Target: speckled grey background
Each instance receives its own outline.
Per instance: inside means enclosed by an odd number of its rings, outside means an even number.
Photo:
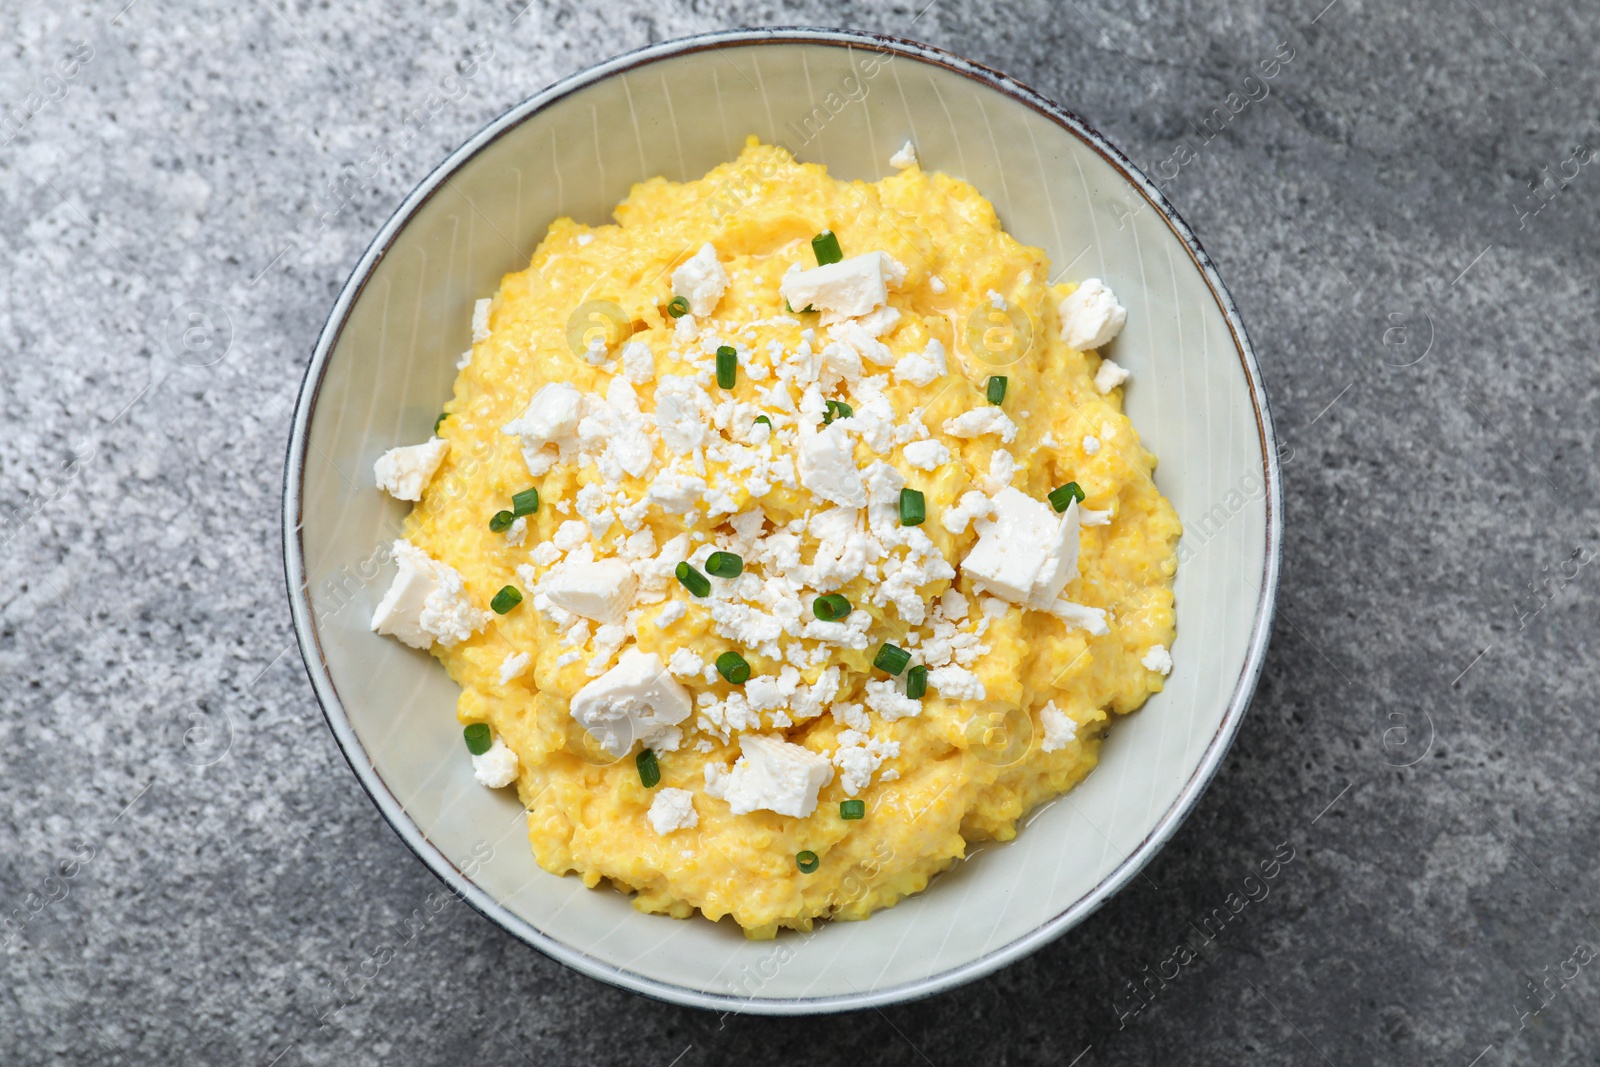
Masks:
[[[1163,0],[898,4],[443,2],[29,3],[0,9],[0,409],[0,1062],[24,1064],[779,1064],[1576,1063],[1600,1062],[1600,941],[1593,707],[1596,553],[1596,228],[1597,144],[1596,10],[1561,3]],[[359,790],[324,725],[292,645],[277,535],[281,466],[292,399],[325,310],[372,233],[418,178],[482,123],[553,80],[613,53],[698,30],[743,24],[844,24],[921,38],[1009,72],[1084,115],[1158,178],[1217,260],[1253,331],[1284,443],[1288,530],[1277,629],[1256,702],[1229,760],[1189,821],[1145,873],[1090,921],[1031,958],[956,993],[887,1010],[810,1021],[722,1018],[636,998],[564,970],[457,903],[411,934],[403,923],[439,888]],[[1263,859],[1293,849],[1293,859],[1210,940],[1199,928]],[[345,194],[333,183],[376,153],[394,158]],[[447,78],[486,40],[495,54],[463,81]],[[1269,81],[1258,65],[1291,53]]]

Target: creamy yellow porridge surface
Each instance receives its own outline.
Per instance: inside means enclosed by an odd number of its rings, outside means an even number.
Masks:
[[[990,203],[967,183],[913,165],[876,183],[844,182],[753,139],[739,158],[690,183],[646,180],[616,209],[616,226],[556,220],[525,270],[505,276],[437,432],[450,446],[406,526],[410,543],[457,570],[480,610],[506,585],[526,592],[525,602],[454,645],[432,647],[460,688],[460,722],[487,723],[518,757],[516,789],[527,810],[531,848],[544,869],[631,892],[637,909],[679,916],[731,917],[752,937],[772,937],[779,927],[809,929],[816,918],[860,919],[922,889],[975,841],[1012,838],[1029,809],[1071,788],[1093,769],[1110,715],[1131,712],[1162,687],[1163,671],[1143,663],[1154,646],[1171,647],[1178,519],[1151,479],[1155,461],[1121,409],[1121,388],[1102,394],[1093,382],[1101,357],[1066,347],[1057,306],[1076,286],[1052,284],[1046,255],[1004,233]],[[763,401],[762,391],[785,387],[797,405],[803,392],[776,372],[807,341],[820,351],[831,333],[813,312],[786,312],[779,283],[790,266],[816,267],[810,239],[824,229],[835,233],[845,257],[882,250],[906,271],[888,297],[901,318],[879,339],[896,358],[942,343],[949,372],[921,386],[869,361],[861,374],[891,402],[898,426],[919,410],[927,439],[945,444],[953,459],[929,472],[907,462],[903,438],[880,452],[852,435],[858,468],[884,460],[925,495],[927,520],[919,527],[954,569],[979,538],[974,523],[953,534],[941,519],[967,492],[995,493],[993,454],[1003,448],[1016,462],[1010,485],[1038,501],[1069,480],[1083,489],[1083,508],[1110,513],[1109,524],[1081,527],[1077,576],[1060,596],[1106,613],[1107,632],[980,595],[964,574],[916,588],[931,613],[912,627],[894,603],[873,603],[887,577],[881,563],[837,589],[870,618],[867,647],[818,649],[818,641],[783,635],[778,659],[719,634],[705,602],[672,578],[634,603],[624,644],[668,659],[685,648],[709,665],[730,649],[746,657],[754,677],[778,675],[787,660],[810,686],[832,665],[842,672],[832,706],[856,704],[884,758],[859,793],[865,817],[841,819],[846,782],[837,768],[809,818],[761,810],[739,815],[706,791],[705,764],[732,765],[746,731],[717,729],[697,711],[683,722],[677,750],[659,752],[660,785],[644,787],[635,755],[613,760],[571,717],[568,700],[617,658],[594,643],[596,625],[563,632],[534,604],[527,577],[547,573],[536,550],[579,516],[580,490],[607,482],[596,465],[561,462],[533,477],[515,437],[501,431],[545,384],[564,381],[602,398],[622,368],[614,357],[597,364],[575,351],[569,320],[586,301],[623,308],[632,337],[654,353],[654,378],[634,385],[641,411],[652,412],[656,378],[697,375],[714,404],[733,399],[771,413],[770,456],[792,458],[795,414]],[[747,474],[707,456],[704,480],[738,510],[712,517],[702,501],[685,518],[652,505],[615,520],[616,508],[641,499],[663,468],[686,462],[653,436],[653,467],[640,479],[626,473],[597,498],[614,509],[605,534],[588,542],[597,557],[618,555],[646,529],[654,549],[691,530],[695,546],[727,547],[739,539],[727,521],[760,508],[765,537],[831,505],[776,475],[768,492],[753,500]],[[883,641],[908,650],[914,665],[937,617],[984,651],[969,663],[985,698],[949,700],[929,686],[920,713],[889,720],[864,708],[865,683],[889,677],[872,663]],[[730,280],[713,313],[685,326],[669,315],[673,271],[709,242]],[[761,729],[832,759],[848,726],[826,708],[804,720],[763,712]],[[1002,410],[1017,426],[1015,438],[950,436],[946,422],[987,405],[986,381],[997,373],[1008,378]],[[661,788],[690,790],[698,825],[658,834],[646,814]],[[532,485],[543,499],[518,545],[490,528],[491,517]],[[731,394],[711,378],[714,341],[737,346],[740,368]],[[752,408],[738,407],[706,444],[746,441]],[[1047,702],[1073,721],[1074,737],[1045,752]],[[738,687],[700,675],[678,678],[692,694],[724,699]],[[837,380],[825,395],[860,408],[861,383]],[[1020,360],[1007,326],[1021,312],[1033,336]],[[502,666],[516,652],[532,656],[524,673],[502,684]],[[969,603],[963,619],[942,611],[952,584]],[[653,620],[674,600],[685,604],[683,617],[662,628]],[[795,860],[805,850],[818,858],[809,874]],[[804,532],[800,551],[810,560],[817,541]],[[814,618],[806,590],[802,622]]]

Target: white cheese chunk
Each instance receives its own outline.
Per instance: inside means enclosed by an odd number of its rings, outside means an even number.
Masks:
[[[1103,359],[1094,377],[1094,383],[1098,393],[1107,394],[1127,381],[1131,372],[1114,361],[1109,359]]]
[[[954,437],[968,439],[990,434],[998,435],[1004,443],[1010,444],[1015,438],[1018,429],[1013,421],[997,405],[986,405],[963,412],[958,416],[946,420],[942,428],[943,432]]]
[[[931,472],[951,460],[951,451],[944,443],[931,439],[916,441],[906,444],[903,448],[903,455],[907,462],[915,468]]]
[[[797,312],[809,306],[823,313],[822,324],[827,325],[840,320],[866,315],[887,302],[887,279],[893,272],[892,260],[882,252],[871,252],[810,269],[791,268],[780,281],[780,294]]]
[[[1042,752],[1052,752],[1060,749],[1075,738],[1077,725],[1066,713],[1057,708],[1053,702],[1047,703],[1041,711],[1040,718],[1044,733],[1041,745]]]
[[[539,591],[558,607],[573,614],[604,624],[617,624],[621,622],[632,602],[637,589],[637,579],[631,566],[623,560],[612,558],[590,561],[573,558],[566,560],[551,571],[542,582]]]
[[[840,420],[800,438],[799,479],[803,486],[819,497],[837,505],[860,508],[867,504],[866,492],[859,470],[855,467],[852,445],[843,425]]]
[[[657,791],[648,811],[648,820],[656,833],[664,836],[677,830],[693,828],[698,825],[698,815],[693,805],[692,793],[686,789],[663,787]]]
[[[496,737],[490,749],[485,752],[471,757],[475,778],[481,784],[489,788],[502,788],[515,782],[518,770],[518,758],[500,737]]]
[[[627,380],[635,384],[645,384],[655,377],[655,357],[648,344],[642,341],[630,341],[624,347],[621,354],[623,374]]]
[[[393,550],[399,571],[376,609],[370,626],[375,632],[396,637],[410,647],[424,649],[436,641],[449,647],[465,639],[489,621],[490,613],[473,607],[460,573],[402,539],[394,542]]]
[[[941,522],[948,532],[959,535],[965,532],[969,523],[975,519],[984,518],[993,513],[994,505],[984,493],[971,490],[963,494],[955,506],[944,510],[941,516]]]
[[[1101,446],[1099,439],[1092,435],[1086,435],[1082,440],[1082,448],[1086,456],[1093,456],[1098,452]]]
[[[728,278],[712,244],[707,241],[694,256],[673,271],[672,280],[674,293],[687,301],[694,316],[703,317],[711,314],[728,286]]]
[[[898,169],[904,169],[918,164],[918,156],[913,143],[909,140],[889,158],[890,165]]]
[[[530,401],[523,414],[502,427],[502,432],[519,437],[524,460],[531,473],[537,475],[549,470],[552,454],[540,455],[545,445],[571,443],[582,416],[583,396],[568,382],[546,384]]]
[[[981,680],[973,672],[960,666],[948,665],[930,670],[928,681],[930,686],[943,698],[951,700],[982,700],[986,698],[986,690]]]
[[[422,444],[398,447],[387,451],[373,464],[377,487],[397,499],[407,501],[419,501],[426,486],[442,463],[450,444],[437,436]]]
[[[1073,293],[1062,300],[1057,308],[1061,319],[1063,340],[1069,347],[1082,351],[1097,349],[1112,340],[1122,329],[1126,321],[1127,312],[1107,286],[1098,278],[1090,278],[1081,283]]]
[[[896,362],[893,372],[897,379],[919,386],[927,386],[947,373],[946,351],[942,343],[936,338],[930,338],[922,353],[910,353],[903,356]]]
[[[571,717],[597,740],[607,753],[619,759],[627,754],[638,741],[647,746],[690,715],[692,704],[689,692],[665,671],[657,655],[630,648],[622,653],[616,666],[582,688],[571,699],[570,710]]]
[[[1077,501],[1073,500],[1062,514],[1050,540],[1045,558],[1033,580],[1027,605],[1036,609],[1049,609],[1065,585],[1078,576],[1077,562],[1080,542],[1080,511]]]
[[[1164,645],[1157,644],[1150,647],[1141,661],[1142,665],[1150,670],[1158,672],[1163,675],[1169,674],[1173,666],[1173,661],[1169,651]]]
[[[490,337],[489,316],[491,301],[488,297],[475,301],[472,322],[472,339],[475,344],[486,340]]]
[[[1008,486],[993,498],[994,517],[976,522],[979,539],[961,563],[961,569],[980,589],[1013,603],[1047,610],[1066,583],[1076,577],[1079,529],[1076,501],[1071,502],[1065,513],[1057,517],[1050,506]]]
[[[508,654],[503,661],[499,673],[499,680],[501,685],[507,685],[512,681],[523,674],[531,663],[532,658],[530,653],[524,652],[513,652]]]
[[[661,506],[664,510],[680,514],[687,513],[706,493],[707,485],[704,479],[680,470],[669,470],[657,475],[647,491],[646,501]]]
[[[741,754],[731,771],[723,771],[714,764],[706,765],[706,793],[728,802],[732,814],[741,815],[758,810],[767,810],[794,817],[808,817],[815,809],[819,790],[833,778],[833,768],[828,758],[775,736],[748,734],[741,738]]]
[[[1070,626],[1085,630],[1093,635],[1100,636],[1108,634],[1107,613],[1104,609],[1090,607],[1058,598],[1049,607],[1049,611],[1065,622]]]
[[[713,412],[713,405],[707,392],[691,377],[667,376],[659,380],[655,392],[657,429],[664,443],[678,455],[687,455],[703,445]]]

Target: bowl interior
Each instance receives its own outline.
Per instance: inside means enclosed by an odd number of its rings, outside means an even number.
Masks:
[[[351,761],[404,837],[443,874],[469,868],[468,898],[514,932],[592,974],[680,1002],[785,1012],[888,1002],[970,978],[1044,942],[1089,912],[1165,839],[1222,754],[1254,679],[1274,572],[1269,515],[1271,433],[1229,316],[1182,236],[1151,199],[1082,134],[947,60],[794,35],[726,40],[718,48],[623,57],[577,88],[525,104],[518,120],[485,131],[406,204],[341,297],[302,396],[303,474],[290,469],[290,571],[313,677]],[[1100,766],[1077,791],[1031,815],[1015,843],[984,846],[924,893],[861,923],[821,924],[814,933],[748,943],[731,922],[679,921],[636,913],[621,894],[544,873],[533,861],[511,791],[490,792],[474,784],[452,712],[457,689],[431,657],[370,633],[368,621],[390,578],[375,550],[398,533],[406,507],[373,490],[372,463],[387,448],[426,439],[469,341],[472,301],[493,294],[503,273],[524,267],[552,218],[602,223],[634,182],[656,175],[689,180],[735,155],[752,132],[844,177],[878,179],[903,141],[914,141],[924,165],[967,179],[993,201],[1011,234],[1046,249],[1059,276],[1104,278],[1129,308],[1128,327],[1106,352],[1133,370],[1126,401],[1137,429],[1160,459],[1157,480],[1183,519],[1175,668],[1164,691],[1113,730]]]

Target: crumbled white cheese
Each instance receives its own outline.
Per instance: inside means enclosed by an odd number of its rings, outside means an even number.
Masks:
[[[922,708],[921,700],[906,696],[896,679],[873,679],[866,682],[864,698],[868,707],[884,721],[892,722],[904,717],[914,717],[920,715]]]
[[[512,681],[523,674],[532,661],[532,655],[526,652],[512,652],[507,655],[503,661],[499,673],[499,680],[501,685],[507,685]]]
[[[841,420],[801,437],[798,467],[800,483],[817,496],[832,503],[855,508],[865,507],[867,500],[861,475],[854,462],[852,445]]]
[[[849,325],[855,328],[851,335],[858,331],[873,339],[881,338],[883,334],[893,329],[902,320],[902,314],[898,309],[886,305],[867,314],[851,320]],[[886,354],[878,354],[872,361],[881,365],[888,365],[894,359]]]
[[[448,647],[466,639],[490,620],[490,613],[473,607],[460,574],[454,568],[434,559],[402,538],[394,542],[393,551],[398,567],[398,574],[377,607],[370,626],[377,633],[394,636],[410,647],[426,649],[436,640]]]
[[[686,719],[692,711],[691,695],[663,667],[658,655],[629,648],[622,653],[616,666],[578,691],[570,701],[570,715],[612,756],[620,758],[628,753],[637,741],[649,746],[668,729]]]
[[[1018,467],[1011,453],[1003,449],[996,449],[991,455],[989,471],[985,477],[981,479],[984,489],[991,493],[998,493],[1010,485],[1015,477]]]
[[[566,520],[560,524],[552,539],[556,548],[564,552],[569,552],[578,547],[588,540],[590,535],[590,528],[586,522],[579,520]]]
[[[646,501],[657,504],[667,511],[680,514],[688,513],[707,492],[707,484],[704,478],[679,470],[667,470],[658,475],[647,490]]]
[[[821,325],[829,325],[842,319],[865,315],[887,302],[887,279],[893,273],[892,259],[882,252],[871,252],[810,269],[791,268],[780,281],[780,294],[797,311],[809,306],[823,313]]]
[[[1149,648],[1141,661],[1142,665],[1149,670],[1156,671],[1163,675],[1169,674],[1173,666],[1173,661],[1169,651],[1164,645],[1156,644]]]
[[[373,465],[377,487],[397,499],[407,501],[419,501],[425,488],[441,464],[449,448],[449,442],[433,436],[429,441],[418,445],[397,447],[384,453]]]
[[[918,164],[918,157],[913,143],[909,140],[889,158],[890,165],[898,169],[905,169]]]
[[[934,667],[929,673],[929,685],[943,698],[953,700],[982,700],[986,698],[986,691],[980,679],[971,671],[959,666]]]
[[[1122,329],[1126,321],[1127,311],[1100,279],[1090,278],[1081,283],[1073,293],[1062,300],[1057,308],[1061,319],[1063,340],[1069,347],[1083,351],[1099,348],[1113,339]]]
[[[486,340],[490,337],[489,318],[491,299],[485,298],[475,301],[472,319],[472,340],[475,344]]]
[[[863,730],[851,729],[842,732],[838,738],[839,745],[832,757],[832,762],[839,768],[841,787],[847,796],[855,796],[869,787],[873,775],[886,760],[900,755],[900,742],[880,740],[870,737]]]
[[[657,791],[648,811],[648,820],[656,833],[663,836],[680,829],[690,829],[698,825],[698,815],[693,805],[691,792],[684,789],[664,787]]]
[[[949,462],[952,456],[949,448],[941,442],[931,439],[910,442],[902,447],[905,461],[915,468],[930,472]]]
[[[519,547],[524,543],[528,526],[526,517],[516,517],[505,533],[505,544],[509,547]]]
[[[965,412],[944,422],[942,432],[957,438],[974,438],[987,434],[997,434],[1004,443],[1010,444],[1016,437],[1017,427],[999,406],[985,405]]]
[[[774,735],[746,734],[740,740],[741,754],[731,770],[709,762],[705,768],[706,794],[727,801],[732,814],[741,815],[758,810],[769,810],[784,815],[803,818],[815,811],[818,791],[833,778],[833,768],[828,758]]]
[[[1129,371],[1111,359],[1103,359],[1095,374],[1094,381],[1095,388],[1102,394],[1107,394],[1127,381],[1130,376]]]
[[[929,284],[932,291],[937,294],[943,294],[946,290],[947,286],[943,278],[937,274],[932,274],[929,279]]]
[[[1101,510],[1090,509],[1079,506],[1080,526],[1098,526],[1109,525],[1112,519],[1113,513],[1111,509]]]
[[[1101,636],[1108,634],[1107,612],[1103,609],[1086,606],[1058,598],[1047,609],[1070,626],[1086,630],[1093,635]]]
[[[728,278],[712,244],[707,241],[697,253],[672,272],[673,292],[687,301],[694,316],[703,317],[711,314],[728,286]]]
[[[681,620],[687,614],[687,606],[685,602],[680,600],[670,601],[655,617],[654,624],[658,629],[664,629]]]
[[[1073,501],[1058,519],[1050,506],[1008,486],[993,498],[994,517],[977,521],[979,540],[961,562],[961,571],[979,587],[1009,602],[1047,610],[1066,583],[1076,577],[1079,530],[1077,502]]]
[[[965,532],[969,523],[975,519],[985,518],[993,512],[995,506],[984,493],[974,490],[963,494],[955,506],[944,510],[940,520],[948,532],[959,535]]]
[[[518,760],[516,755],[497,735],[488,751],[471,757],[475,778],[481,784],[489,788],[502,788],[512,784],[516,779],[518,768]]]
[[[680,455],[688,455],[704,444],[713,408],[710,396],[693,378],[666,375],[658,381],[655,392],[656,412],[656,424],[662,440],[670,449]]]
[[[645,384],[655,377],[655,357],[648,344],[642,341],[629,341],[622,350],[621,357],[624,378],[635,384]]]
[[[1077,724],[1051,701],[1047,703],[1039,714],[1044,733],[1040,749],[1045,752],[1052,752],[1058,750],[1075,739]]]
[[[897,379],[919,386],[927,386],[947,373],[946,351],[938,338],[930,338],[922,353],[907,353],[896,362],[893,372]]]
[[[1085,435],[1082,440],[1082,449],[1086,456],[1093,456],[1098,452],[1101,446],[1100,440],[1092,435]]]

